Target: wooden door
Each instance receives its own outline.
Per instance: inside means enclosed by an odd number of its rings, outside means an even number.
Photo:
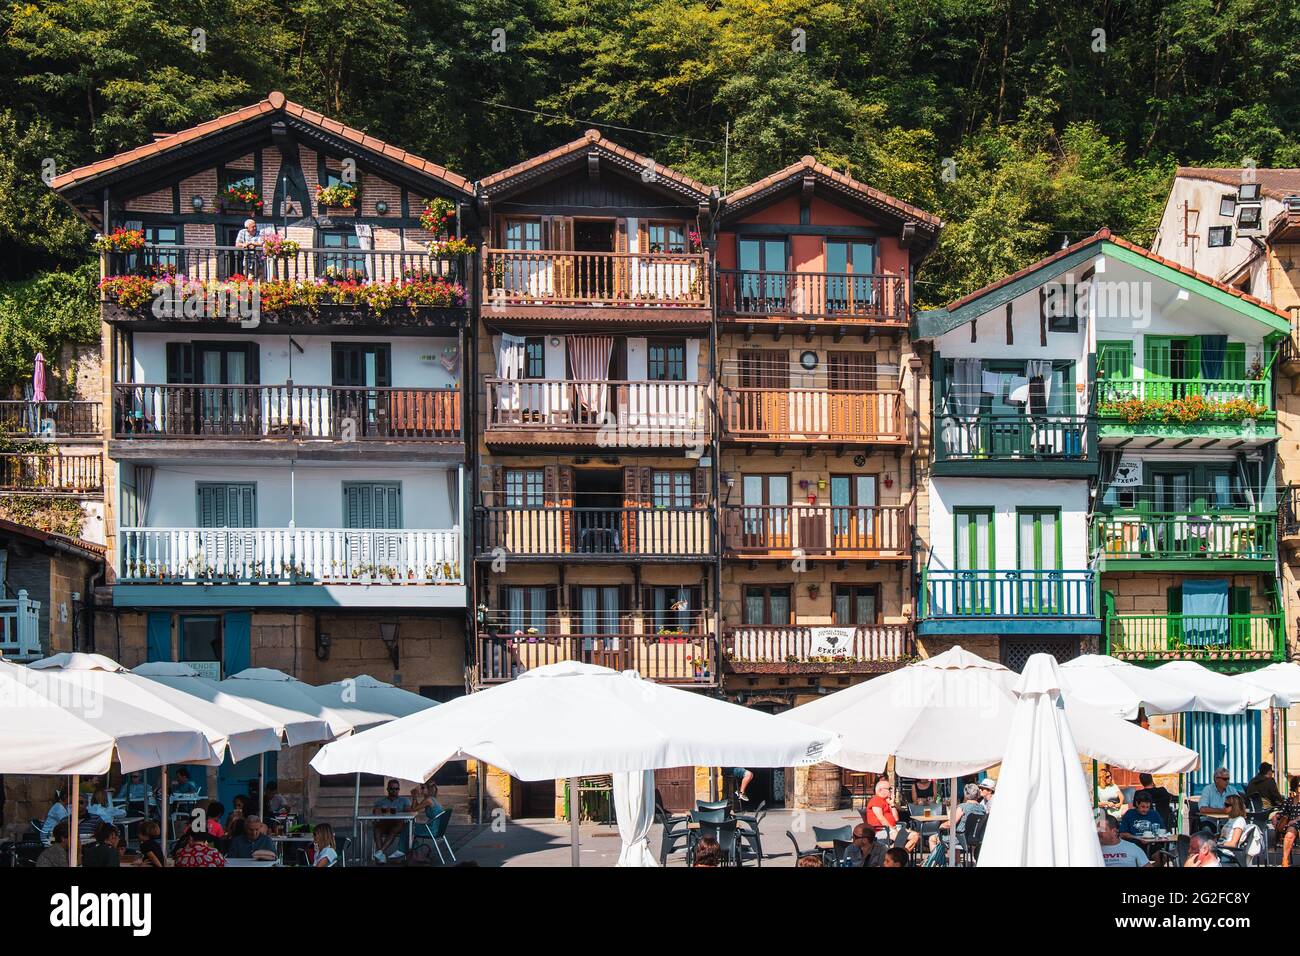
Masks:
[[[879,430],[873,396],[865,393],[875,389],[875,354],[870,352],[829,352],[827,358],[829,400],[829,434],[833,436],[875,435]]]
[[[654,771],[656,792],[665,809],[670,812],[683,812],[695,809],[695,767],[682,767],[659,769]]]

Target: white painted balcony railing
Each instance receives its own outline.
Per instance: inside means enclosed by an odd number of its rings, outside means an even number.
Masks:
[[[399,585],[462,584],[461,531],[457,526],[449,530],[261,528],[119,528],[119,580],[125,583],[298,584],[384,584]]]
[[[30,660],[42,656],[39,622],[41,602],[29,600],[25,590],[20,590],[16,599],[0,600],[0,653],[12,660]]]

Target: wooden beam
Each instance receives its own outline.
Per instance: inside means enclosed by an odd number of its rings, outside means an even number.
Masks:
[[[1014,338],[1012,308],[1012,302],[1007,302],[1005,311],[1006,317],[1006,345],[1014,345]]]

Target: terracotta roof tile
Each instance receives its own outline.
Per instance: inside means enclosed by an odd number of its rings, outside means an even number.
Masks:
[[[1108,228],[1104,227],[1096,233],[1018,271],[949,303],[945,308],[950,312],[1091,245],[1104,241],[1109,241],[1139,255],[1148,260],[1172,269],[1289,320],[1289,314],[1258,298],[1217,279],[1201,274],[1190,268],[1112,234]]]
[[[1253,170],[1254,179],[1261,185],[1261,193],[1280,200],[1290,196],[1300,195],[1300,168],[1264,168]],[[1234,187],[1244,182],[1246,169],[1239,167],[1178,167],[1177,176],[1181,178],[1202,179]]]
[[[808,171],[866,197],[877,204],[887,207],[904,216],[938,228],[943,224],[939,217],[887,194],[819,162],[812,155],[805,155],[797,162],[729,194],[725,199],[724,212],[727,205],[738,205],[751,199],[771,188],[801,176]]]
[[[45,543],[51,542],[84,551],[93,557],[103,558],[107,552],[107,546],[76,537],[47,531],[6,519],[0,519],[0,532],[19,535],[34,541]]]
[[[593,148],[601,148],[644,168],[651,163],[656,173],[706,198],[712,194],[714,189],[654,160],[603,137],[597,130],[590,129],[580,138],[487,176],[480,181],[479,185],[486,189],[500,186],[532,170],[568,156],[586,152]]]
[[[373,151],[389,155],[408,167],[442,180],[454,188],[467,193],[472,193],[472,184],[463,177],[441,166],[393,147],[383,141],[286,99],[280,91],[273,91],[262,101],[197,125],[160,138],[152,142],[61,174],[50,184],[56,191],[81,183],[104,173],[142,161],[272,112],[281,111],[299,118],[308,123],[362,145]]]

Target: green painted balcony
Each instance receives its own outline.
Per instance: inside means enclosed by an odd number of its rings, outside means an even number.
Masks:
[[[1231,670],[1285,659],[1285,625],[1281,612],[1215,615],[1167,614],[1145,615],[1115,615],[1108,618],[1106,627],[1107,651],[1111,656],[1137,663],[1189,660],[1226,670]]]
[[[1276,414],[1273,403],[1271,378],[1258,379],[1173,379],[1113,378],[1100,380],[1097,385],[1097,412],[1100,423],[1099,438],[1106,444],[1125,444],[1135,438],[1148,437],[1176,442],[1178,447],[1185,447],[1187,439],[1204,439],[1213,444],[1226,439],[1249,444],[1261,444],[1277,439]]]
[[[934,418],[934,460],[931,473],[937,476],[1070,478],[1091,476],[1097,473],[1098,464],[1095,422],[1087,416],[1058,414],[1030,415],[1011,415],[980,412],[966,415],[939,413]]]
[[[1100,622],[1097,611],[1096,574],[1091,570],[944,570],[924,569],[921,577],[919,634],[1026,634],[1093,635],[1100,633]]]
[[[1274,568],[1277,550],[1277,515],[1271,512],[1181,513],[1118,510],[1094,515],[1092,521],[1092,547],[1102,554],[1105,571],[1270,571]]]

